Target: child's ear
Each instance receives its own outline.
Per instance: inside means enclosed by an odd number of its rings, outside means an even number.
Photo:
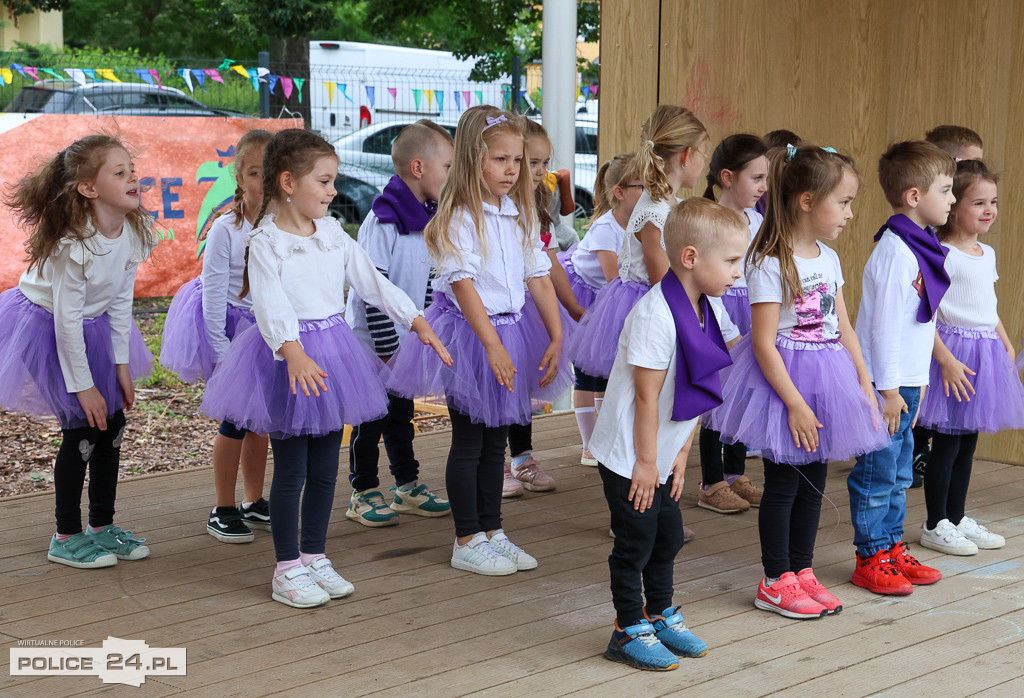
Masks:
[[[78,193],[82,195],[83,197],[91,199],[97,198],[98,194],[92,182],[84,181],[78,183],[77,188]]]
[[[294,179],[292,173],[289,171],[284,171],[279,176],[278,182],[280,190],[286,194],[286,196],[290,196],[294,187]]]
[[[424,173],[424,164],[422,160],[418,158],[414,158],[409,165],[409,173],[416,179],[421,179]]]
[[[814,200],[814,196],[809,192],[804,192],[799,196],[798,202],[801,210],[808,213],[813,210],[815,201]]]
[[[694,268],[698,256],[698,252],[694,246],[688,245],[681,252],[680,257],[683,268],[690,270]]]
[[[732,170],[726,169],[722,169],[719,174],[719,179],[721,183],[723,188],[729,188],[734,184],[735,180],[735,175]]]
[[[921,193],[919,189],[915,187],[911,187],[902,194],[902,204],[906,207],[915,208],[920,204]]]

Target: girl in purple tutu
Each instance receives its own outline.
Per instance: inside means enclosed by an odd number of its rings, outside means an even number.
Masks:
[[[380,373],[384,365],[352,332],[343,318],[345,285],[349,284],[367,301],[413,332],[445,361],[451,359],[412,301],[377,271],[366,252],[326,212],[335,192],[338,159],[331,145],[311,132],[292,128],[277,133],[266,147],[263,163],[263,197],[253,228],[247,235],[246,268],[239,297],[250,292],[256,324],[245,329],[232,341],[206,387],[202,409],[211,416],[256,433],[268,433],[274,457],[270,518],[277,562],[272,581],[272,599],[302,609],[352,594],[355,588],[335,571],[325,552],[326,532],[333,506],[343,426],[381,418],[387,411],[388,400]],[[302,525],[299,539],[300,500]]]
[[[209,378],[236,334],[255,322],[250,296],[240,297],[246,240],[262,200],[262,166],[264,150],[274,134],[259,129],[245,133],[236,145],[234,164],[237,185],[232,205],[215,216],[205,238],[202,275],[183,285],[175,295],[166,317],[159,362],[187,382]],[[208,517],[207,532],[218,540],[228,543],[248,543],[254,538],[251,528],[270,529],[269,504],[263,497],[268,445],[267,438],[223,421],[215,438],[212,461],[217,504]],[[240,463],[243,477],[243,498],[241,509],[235,506],[236,483]]]
[[[857,338],[851,326],[842,293],[844,281],[837,254],[821,242],[835,240],[853,215],[851,205],[861,183],[852,159],[814,145],[771,150],[766,218],[747,255],[746,277],[752,309],[752,333],[733,349],[734,365],[723,387],[724,403],[712,413],[712,424],[726,443],[742,442],[761,451],[766,479],[758,518],[764,575],[755,594],[756,607],[796,619],[815,618],[842,610],[841,602],[815,579],[812,563],[828,460],[845,460],[889,443]]]
[[[124,410],[130,410],[135,401],[133,380],[149,375],[152,359],[131,314],[137,265],[146,260],[156,245],[152,219],[140,205],[140,186],[130,154],[115,137],[96,134],[75,141],[48,161],[41,170],[23,178],[5,200],[17,220],[32,232],[25,245],[30,264],[17,286],[0,296],[0,408],[37,415],[53,414],[61,425],[62,439],[53,468],[56,503],[56,533],[49,542],[48,560],[77,568],[109,567],[121,560],[138,560],[150,555],[145,541],[113,524],[120,453],[125,424]],[[89,470],[89,526],[83,533],[80,505],[87,466]]]
[[[535,400],[551,401],[568,389],[570,382],[561,357],[562,331],[557,302],[549,276],[550,260],[541,248],[529,169],[525,165],[523,124],[511,114],[487,105],[465,110],[456,131],[455,158],[442,192],[438,211],[425,230],[427,246],[437,263],[434,303],[425,313],[455,360],[451,370],[430,359],[420,344],[406,337],[393,361],[389,390],[406,397],[445,395],[452,423],[452,443],[447,463],[446,484],[456,530],[451,566],[484,575],[503,575],[536,567],[538,562],[509,540],[501,526],[502,471],[509,424],[529,424]],[[526,287],[533,299],[533,308],[527,308]]]
[[[566,271],[573,293],[579,305],[585,310],[590,308],[598,292],[618,276],[618,253],[623,243],[626,225],[644,188],[633,170],[634,153],[619,154],[603,164],[598,171],[594,191],[595,208],[587,232],[581,242],[559,258]],[[596,467],[597,461],[588,449],[608,379],[589,375],[574,366],[574,381],[573,404],[582,442],[581,464]]]
[[[749,134],[736,134],[726,137],[715,149],[711,158],[704,197],[714,202],[716,186],[719,192],[718,203],[739,213],[747,223],[752,242],[760,227],[764,216],[753,207],[767,191],[767,147],[759,137]],[[746,446],[740,442],[723,446],[718,433],[702,424],[699,440],[702,480],[699,486],[698,506],[723,514],[739,513],[760,505],[761,493],[745,474]],[[749,335],[751,314],[746,281],[742,277],[720,298],[725,310],[742,335]]]
[[[980,160],[959,161],[953,183],[954,203],[946,224],[938,228],[937,235],[947,251],[944,265],[951,283],[937,310],[937,332],[928,388],[922,400],[917,424],[935,432],[923,482],[928,516],[921,533],[921,546],[949,554],[970,555],[981,549],[997,549],[1005,544],[1004,538],[965,515],[965,505],[978,433],[1024,428],[1024,388],[1013,363],[1014,349],[999,317],[994,284],[998,277],[994,250],[977,239],[989,231],[997,215],[997,178]]]
[[[666,217],[677,201],[675,194],[679,189],[693,188],[702,175],[709,138],[703,124],[686,108],[661,104],[647,119],[641,129],[640,146],[634,158],[634,171],[644,188],[630,216],[619,258],[619,276],[602,288],[567,344],[567,353],[574,366],[589,375],[608,379],[626,316],[635,304],[669,269],[662,233]]]

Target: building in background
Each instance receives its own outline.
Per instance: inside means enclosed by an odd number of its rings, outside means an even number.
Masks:
[[[7,51],[16,49],[16,41],[34,46],[48,45],[57,51],[63,49],[63,13],[59,11],[43,12],[36,11],[29,14],[11,16],[7,10],[0,20],[0,50]]]

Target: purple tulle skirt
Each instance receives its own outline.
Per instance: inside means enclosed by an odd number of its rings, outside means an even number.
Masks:
[[[522,313],[491,316],[490,321],[517,370],[512,393],[500,385],[491,370],[483,346],[456,305],[444,293],[436,293],[433,304],[424,312],[426,318],[453,358],[452,368],[445,366],[430,347],[423,345],[415,335],[406,336],[390,365],[392,373],[388,383],[388,391],[407,398],[446,398],[458,411],[470,416],[472,421],[491,427],[529,423],[534,409],[541,402],[553,402],[572,386],[573,378],[563,351],[557,376],[551,384],[542,388],[539,383],[545,372],[537,369],[550,340],[534,303],[528,297]]]
[[[586,310],[590,308],[593,304],[597,294],[600,289],[595,288],[588,284],[575,270],[570,256],[563,259],[559,257],[570,283],[570,286],[578,304]]]
[[[599,291],[592,305],[583,316],[571,340],[566,345],[566,353],[573,364],[588,375],[605,378],[609,377],[626,317],[638,301],[650,290],[650,286],[643,283],[616,278]]]
[[[89,425],[76,394],[68,392],[59,362],[53,314],[28,300],[20,290],[13,288],[0,295],[0,408],[39,416],[54,415],[65,430]],[[115,359],[109,317],[104,315],[82,322],[88,363],[94,383],[106,402],[108,417],[124,407],[123,393],[117,380]],[[129,371],[133,381],[143,378],[151,372],[153,358],[133,319],[129,347]]]
[[[202,378],[207,379],[211,376],[218,358],[206,331],[203,315],[203,288],[201,278],[197,277],[181,286],[175,295],[166,317],[159,361],[161,365],[175,372],[181,380],[190,383]],[[225,334],[230,339],[255,322],[251,311],[227,304]]]
[[[918,420],[919,425],[947,434],[992,433],[1003,430],[1024,428],[1024,386],[1001,340],[994,331],[973,331],[947,325],[938,325],[937,330],[942,341],[955,357],[977,373],[969,378],[976,391],[969,401],[957,402],[952,396],[945,397],[939,365],[933,360],[931,365],[929,384],[921,404]]]
[[[387,413],[388,401],[384,387],[387,371],[382,362],[352,333],[341,314],[321,320],[300,322],[300,341],[304,350],[328,375],[324,380],[329,389],[318,397],[304,395],[300,388],[293,396],[289,384],[287,362],[275,360],[257,325],[251,325],[237,335],[207,384],[201,410],[211,417],[229,422],[240,428],[279,439],[307,435],[323,435],[342,429],[345,424],[355,425],[377,419]]]
[[[742,336],[746,336],[750,334],[751,328],[751,309],[747,287],[734,288],[729,289],[722,297],[723,304],[730,318],[739,330]]]
[[[721,432],[723,443],[743,443],[775,462],[800,465],[821,461],[840,461],[883,448],[891,442],[879,410],[862,391],[850,353],[838,342],[801,342],[777,335],[776,346],[795,385],[823,427],[819,432],[819,449],[810,453],[795,445],[788,423],[788,410],[764,376],[754,354],[751,338],[747,335],[732,350],[734,363],[723,385],[724,403],[709,414],[712,428]]]

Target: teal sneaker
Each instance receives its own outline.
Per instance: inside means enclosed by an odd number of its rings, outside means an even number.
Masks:
[[[427,517],[441,517],[449,514],[452,509],[449,502],[430,492],[426,484],[419,484],[415,481],[399,487],[391,487],[390,491],[394,494],[394,499],[390,505],[391,510],[400,513],[404,513]]]
[[[617,623],[604,655],[607,659],[627,664],[637,669],[661,671],[674,670],[679,666],[676,656],[664,646],[655,634],[655,629],[649,621],[640,619],[633,625],[620,630]]]
[[[397,525],[399,521],[399,516],[397,512],[388,507],[380,490],[376,489],[369,489],[361,492],[353,491],[350,500],[350,504],[346,512],[346,517],[369,527],[383,527]]]
[[[667,607],[661,615],[649,616],[645,609],[645,615],[647,619],[653,626],[656,636],[666,647],[677,655],[694,658],[701,657],[707,654],[709,650],[706,644],[692,633],[685,624],[678,607]]]
[[[117,557],[99,546],[83,533],[78,533],[61,542],[54,537],[51,538],[47,557],[49,561],[77,568],[90,569],[114,566],[117,562]]]
[[[126,531],[112,524],[95,533],[87,530],[86,535],[98,546],[115,555],[117,559],[134,561],[149,557],[150,549],[144,544],[146,539],[142,538],[136,539],[131,531]]]

